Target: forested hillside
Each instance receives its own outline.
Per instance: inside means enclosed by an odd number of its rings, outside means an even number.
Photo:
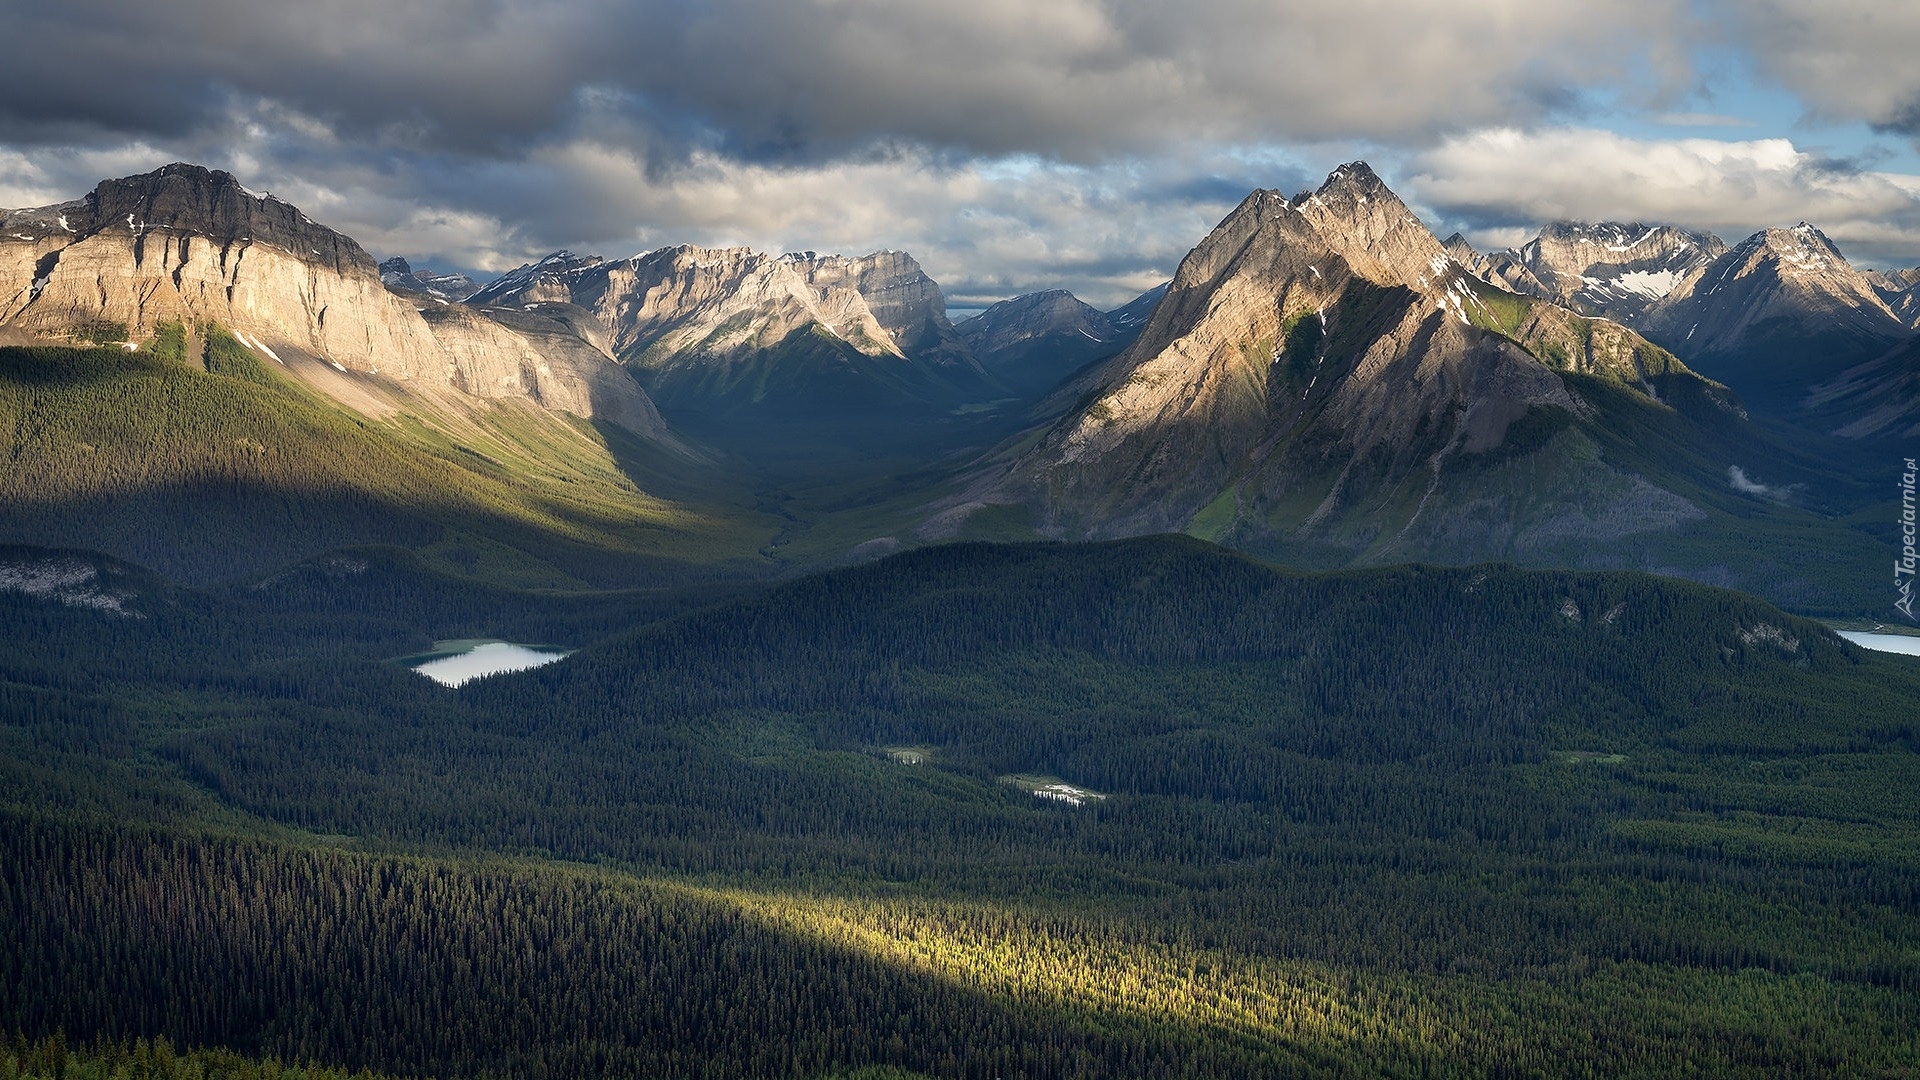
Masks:
[[[1,1028],[81,1040],[143,1038],[406,1075],[822,1076],[879,1067],[940,1076],[1793,1072],[1897,1075],[1920,1060],[1919,664],[1858,650],[1821,628],[1734,593],[1633,574],[1415,568],[1313,575],[1285,572],[1189,539],[1163,538],[1095,545],[956,545],[727,596],[691,588],[579,598],[479,587],[378,549],[314,563],[260,587],[201,593],[96,559],[120,611],[0,592],[0,824]],[[585,647],[561,664],[448,690],[379,660],[438,637],[497,634]],[[11,562],[82,556],[12,550]]]

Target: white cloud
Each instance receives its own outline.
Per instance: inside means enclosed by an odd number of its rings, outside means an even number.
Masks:
[[[1246,168],[1246,162],[1211,160],[1084,167],[1026,158],[949,161],[919,151],[808,167],[777,167],[700,154],[687,166],[661,173],[616,148],[590,143],[573,143],[540,151],[535,160],[556,185],[555,202],[594,210],[565,227],[612,256],[674,243],[859,253],[885,248],[906,249],[954,296],[987,301],[1041,288],[1065,287],[1098,305],[1118,305],[1166,278],[1183,255],[1256,183],[1225,181],[1198,198],[1170,198],[1166,190],[1174,179],[1200,176],[1205,165]],[[630,233],[606,235],[607,222],[640,222]],[[1268,182],[1294,178],[1293,170]]]
[[[1601,130],[1570,128],[1531,130],[1499,128],[1449,138],[1412,160],[1408,187],[1414,197],[1440,214],[1495,228],[1565,219],[1662,222],[1715,231],[1733,243],[1762,228],[1810,221],[1828,233],[1855,261],[1911,264],[1920,258],[1920,178],[1853,170],[1797,149],[1790,140],[1636,139]]]
[[[1779,487],[1765,484],[1752,479],[1739,465],[1728,467],[1728,483],[1735,491],[1778,502],[1787,502],[1799,493],[1801,485]]]

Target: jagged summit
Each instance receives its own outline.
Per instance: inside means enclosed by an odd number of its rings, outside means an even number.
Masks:
[[[185,163],[174,163],[144,174],[101,181],[85,198],[48,207],[0,212],[0,232],[15,241],[77,240],[100,233],[125,233],[141,239],[159,235],[204,239],[223,247],[238,243],[271,245],[299,261],[317,264],[342,274],[371,275],[378,273],[371,257],[351,238],[315,222],[290,203],[244,186],[232,174]]]
[[[480,287],[465,298],[468,303],[482,306],[498,303],[566,302],[572,291],[567,277],[603,265],[604,260],[598,255],[581,256],[563,249],[549,254],[536,262],[525,264]]]
[[[1314,224],[1329,247],[1343,257],[1360,275],[1379,282],[1394,281],[1428,287],[1437,284],[1450,257],[1435,237],[1364,161],[1355,161],[1337,168],[1317,190],[1296,196],[1287,205]]]
[[[1464,266],[1472,267],[1481,256],[1461,232],[1455,232],[1442,242],[1443,249],[1452,257]]]
[[[1727,250],[1725,244],[1712,234],[1688,231],[1674,226],[1637,223],[1560,221],[1545,225],[1536,238],[1519,247],[1462,260],[1483,280],[1515,292],[1550,299],[1581,312],[1636,325],[1649,308],[1675,290],[1683,280]]]
[[[1852,270],[1851,265],[1831,239],[1813,225],[1803,221],[1790,228],[1768,228],[1740,243],[1734,250],[1745,255],[1763,248],[1792,271],[1807,273],[1831,270]]]

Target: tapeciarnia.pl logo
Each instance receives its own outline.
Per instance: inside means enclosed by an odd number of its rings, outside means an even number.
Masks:
[[[1895,562],[1895,583],[1898,597],[1893,605],[1910,620],[1914,619],[1913,605],[1914,599],[1913,589],[1916,570],[1916,499],[1915,495],[1916,475],[1920,470],[1916,465],[1916,459],[1904,459],[1904,470],[1901,476],[1902,510],[1900,520],[1902,549],[1900,558]]]

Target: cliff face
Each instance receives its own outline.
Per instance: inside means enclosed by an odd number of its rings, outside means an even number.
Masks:
[[[251,192],[229,174],[177,163],[143,176],[104,181],[84,200],[40,209],[0,212],[0,324],[20,334],[57,338],[87,327],[120,326],[137,341],[165,321],[218,322],[274,349],[291,348],[325,360],[339,369],[433,390],[453,390],[483,397],[524,396],[578,415],[624,417],[649,435],[661,431],[642,390],[602,351],[528,337],[505,327],[458,318],[426,319],[427,312],[447,305],[439,296],[399,296],[387,288],[373,259],[354,240],[310,220],[296,208],[267,194]],[[560,390],[561,384],[598,388],[592,392]]]
[[[65,206],[8,214],[0,226],[0,321],[26,332],[54,336],[87,323],[119,323],[138,336],[161,321],[216,321],[275,343],[289,344],[352,370],[404,379],[444,380],[446,363],[433,338],[408,305],[387,293],[373,261],[353,240],[312,222],[289,204],[250,192],[228,174],[174,164],[148,175],[102,182],[85,200]]]
[[[808,283],[822,294],[844,287],[859,295],[878,324],[888,333],[900,353],[932,367],[962,387],[983,382],[985,372],[947,318],[943,293],[912,256],[904,252],[886,251],[858,257],[813,255],[804,262]]]
[[[1489,287],[1472,277],[1364,164],[1336,170],[1318,190],[1289,199],[1268,190],[1253,193],[1188,255],[1136,343],[1053,396],[1065,414],[994,464],[965,494],[938,507],[923,536],[962,534],[970,515],[988,506],[1017,508],[1044,535],[1093,538],[1186,529],[1259,551],[1311,551],[1335,560],[1505,557],[1582,534],[1603,539],[1665,528],[1702,514],[1686,498],[1597,459],[1579,428],[1596,409],[1566,382],[1572,373],[1605,381],[1627,399],[1657,409],[1652,392],[1684,388],[1733,409],[1731,398],[1631,331]],[[1530,461],[1531,482],[1510,474],[1518,460]]]
[[[434,304],[419,311],[447,358],[453,388],[478,399],[527,398],[549,409],[615,422],[631,431],[667,443],[676,442],[652,401],[631,375],[599,345],[580,333],[575,322],[550,311],[478,311],[458,304]]]

